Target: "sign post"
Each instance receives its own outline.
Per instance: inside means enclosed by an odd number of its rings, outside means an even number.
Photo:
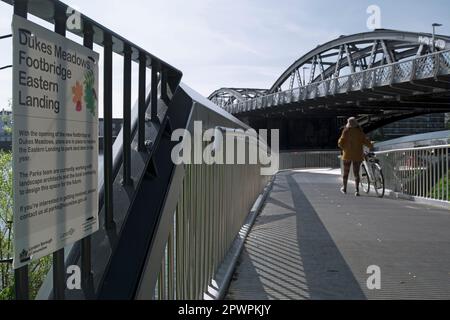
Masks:
[[[98,230],[98,181],[97,177],[98,165],[98,54],[93,51],[21,17],[14,15],[13,24],[13,127],[14,231],[14,268],[18,268],[34,260],[52,253],[93,233]]]

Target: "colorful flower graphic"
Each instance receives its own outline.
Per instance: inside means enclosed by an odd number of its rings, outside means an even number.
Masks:
[[[79,112],[81,112],[82,108],[82,102],[83,92],[83,88],[79,82],[77,81],[75,85],[75,86],[72,87],[73,99],[73,101],[76,107],[76,111]]]

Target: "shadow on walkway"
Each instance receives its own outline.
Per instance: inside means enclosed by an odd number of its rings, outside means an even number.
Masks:
[[[285,175],[292,197],[296,214],[297,239],[304,272],[306,281],[308,285],[309,293],[311,299],[365,299],[365,296],[351,270],[341,254],[338,248],[313,207],[301,189],[298,181],[295,180],[296,173],[290,173]]]
[[[285,172],[277,176],[271,193],[267,200],[263,210],[257,220],[248,237],[233,279],[229,289],[227,299],[289,299],[293,300],[306,299],[366,299],[364,294],[336,245],[311,204],[306,197],[295,178],[296,172]]]

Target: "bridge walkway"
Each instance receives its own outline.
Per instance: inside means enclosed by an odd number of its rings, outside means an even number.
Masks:
[[[228,290],[227,299],[409,299],[450,299],[450,211],[404,200],[380,199],[373,194],[355,197],[353,184],[349,185],[349,192],[346,196],[339,192],[340,176],[336,170],[319,169],[314,171],[292,170],[282,172],[277,175],[271,192],[247,239]],[[366,283],[368,276],[367,267],[375,264],[381,268],[381,290],[368,290]]]

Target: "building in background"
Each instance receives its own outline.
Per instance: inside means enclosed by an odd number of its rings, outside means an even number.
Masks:
[[[0,110],[0,150],[11,150],[12,136],[12,112],[8,110],[2,109],[4,110]]]
[[[0,110],[0,136],[7,135],[11,135],[12,123],[12,111],[7,110],[3,109],[4,110]]]
[[[123,123],[123,119],[119,118],[115,118],[113,119],[112,120],[112,129],[113,141],[114,141],[122,128]],[[100,151],[103,150],[104,128],[104,120],[103,118],[99,118],[99,123],[98,127],[99,131],[99,147]]]
[[[443,113],[433,114],[424,115],[399,121],[388,125],[374,131],[369,134],[372,140],[379,141],[384,141],[398,138],[411,135],[446,130],[448,123],[448,115]]]

